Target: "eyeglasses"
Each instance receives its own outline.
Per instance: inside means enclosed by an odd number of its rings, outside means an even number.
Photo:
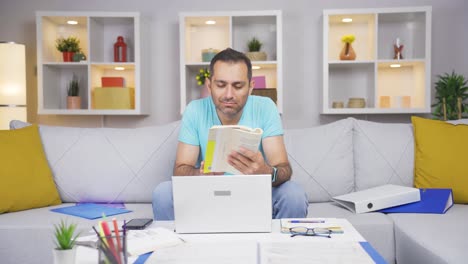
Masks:
[[[332,230],[325,228],[316,228],[298,227],[292,227],[288,229],[290,230],[291,236],[292,237],[299,235],[308,236],[318,236],[331,238]]]

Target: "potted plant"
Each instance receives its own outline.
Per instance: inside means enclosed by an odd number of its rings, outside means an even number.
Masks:
[[[250,40],[249,40],[247,44],[249,52],[246,53],[246,56],[252,61],[265,61],[267,58],[267,54],[264,52],[260,51],[262,46],[263,46],[263,43],[255,37],[254,37]]]
[[[80,109],[81,107],[81,99],[79,95],[79,82],[75,74],[73,74],[73,78],[72,79],[69,83],[67,89],[67,108],[70,109]]]
[[[54,250],[54,263],[75,263],[75,258],[76,252],[75,243],[77,238],[79,234],[75,234],[76,229],[77,225],[75,224],[67,224],[65,221],[61,220],[60,224],[54,224],[55,233],[54,231],[56,248]]]
[[[460,119],[467,116],[462,114],[468,113],[468,105],[464,102],[468,97],[468,90],[467,81],[463,75],[456,74],[453,70],[451,74],[446,73],[443,75],[436,75],[439,79],[435,84],[436,96],[435,94],[436,103],[431,106],[436,108],[434,108],[433,114],[436,118],[446,120],[453,120]]]
[[[344,44],[345,42],[345,44],[339,56],[340,56],[340,60],[355,60],[356,58],[356,54],[351,44],[354,42],[355,38],[355,36],[353,35],[344,35],[341,39]]]
[[[72,61],[75,53],[80,52],[80,46],[79,48],[80,41],[79,39],[73,36],[68,36],[70,37],[66,38],[61,37],[57,39],[56,40],[56,47],[58,51],[62,52],[63,57],[63,61],[68,62]]]
[[[197,85],[202,86],[203,84],[202,90],[200,94],[201,96],[199,97],[203,98],[209,96],[209,93],[208,88],[205,84],[205,80],[209,78],[210,78],[211,74],[208,68],[202,68],[198,71],[200,72],[195,76],[196,82],[197,80]]]

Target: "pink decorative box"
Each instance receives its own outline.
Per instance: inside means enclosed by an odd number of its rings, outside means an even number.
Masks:
[[[262,89],[266,88],[266,85],[265,76],[253,76],[252,79],[253,80],[255,81],[254,88],[255,89]]]

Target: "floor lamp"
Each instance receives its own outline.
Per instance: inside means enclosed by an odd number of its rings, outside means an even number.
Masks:
[[[25,47],[24,45],[11,42],[0,42],[0,129],[9,129],[9,121],[15,119],[25,121],[27,120],[26,95],[26,78],[25,55]]]

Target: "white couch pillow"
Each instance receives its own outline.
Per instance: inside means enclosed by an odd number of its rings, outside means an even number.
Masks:
[[[356,191],[364,190],[369,188],[386,184],[393,184],[407,186],[413,186],[414,160],[414,137],[411,123],[406,124],[402,123],[381,123],[359,120],[354,119],[354,158],[355,162],[354,166],[356,181]]]
[[[40,126],[40,133],[45,152],[53,173],[62,201],[68,202],[152,202],[152,192],[156,185],[163,181],[169,180],[173,173],[173,167],[175,160],[178,133],[180,120],[166,125],[137,128],[83,128],[48,126]],[[28,124],[22,122],[10,123],[13,129]]]
[[[292,129],[286,129],[284,135],[285,143],[289,158],[293,171],[292,180],[297,182],[304,188],[308,195],[309,202],[320,202],[331,201],[331,197],[348,193],[354,190],[353,146],[352,137],[352,129],[353,123],[351,117],[328,124],[310,128]]]

